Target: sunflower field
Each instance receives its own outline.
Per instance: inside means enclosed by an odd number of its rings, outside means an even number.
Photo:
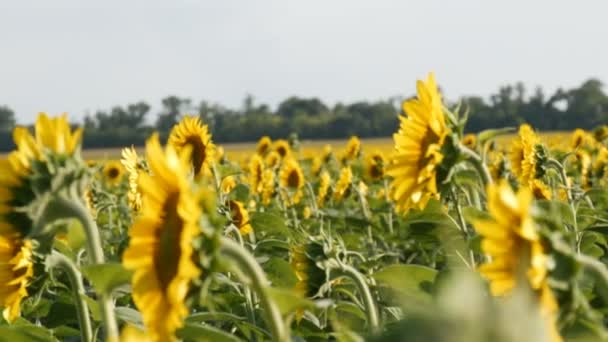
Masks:
[[[164,144],[156,133],[148,138],[144,154],[125,146],[121,160],[85,160],[80,149],[83,129],[71,127],[66,116],[39,115],[32,131],[18,126],[13,133],[16,149],[0,161],[0,341],[526,341],[601,341],[608,337],[608,126],[591,131],[578,130],[547,143],[526,123],[505,143],[497,143],[516,128],[501,128],[465,135],[466,110],[445,106],[432,73],[417,85],[417,97],[406,100],[390,152],[367,147],[355,136],[343,147],[328,146],[306,155],[297,139],[277,140],[261,137],[255,149],[239,160],[230,160],[198,117],[184,116]]]

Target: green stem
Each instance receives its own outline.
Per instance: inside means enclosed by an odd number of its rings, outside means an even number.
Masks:
[[[558,161],[554,159],[548,159],[547,162],[547,166],[549,166],[556,170],[560,176],[560,178],[565,188],[567,193],[567,197],[569,202],[572,203],[573,199],[572,193],[569,184],[566,172],[564,166]]]
[[[486,165],[478,154],[465,146],[460,144],[458,148],[461,153],[466,156],[468,161],[473,165],[478,172],[482,180],[484,186],[488,184],[492,184],[493,182],[491,175]]]
[[[378,311],[370,290],[365,279],[362,274],[353,267],[346,264],[340,263],[338,270],[341,274],[341,275],[349,277],[356,285],[361,295],[367,316],[369,328],[372,334],[376,334],[379,333],[379,324]]]
[[[68,276],[74,296],[74,301],[75,299],[81,337],[82,341],[88,342],[93,340],[92,328],[88,306],[84,298],[85,294],[85,290],[83,284],[82,277],[75,264],[68,258],[62,254],[56,251],[52,251],[51,255],[48,257],[47,262],[51,265],[60,267]]]
[[[274,341],[281,342],[286,342],[290,341],[288,332],[283,320],[279,309],[277,305],[270,296],[267,289],[268,281],[263,271],[252,255],[237,243],[230,239],[223,237],[220,249],[221,254],[229,258],[237,264],[241,272],[250,277],[251,282],[250,286],[254,289],[259,296],[261,304],[267,316],[267,322],[271,330]]]
[[[67,199],[62,196],[54,196],[47,204],[45,211],[45,217],[50,218],[74,218],[80,221],[84,229],[87,243],[87,251],[92,264],[104,264],[104,258],[99,231],[95,222],[92,218],[87,207],[79,200]],[[114,310],[114,303],[110,294],[100,294],[99,298],[99,302],[107,335],[106,340],[117,341],[119,337],[117,325]]]

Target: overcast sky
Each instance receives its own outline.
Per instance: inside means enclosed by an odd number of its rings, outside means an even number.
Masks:
[[[15,109],[20,123],[32,122],[37,112],[68,113],[76,121],[85,113],[145,99],[158,111],[161,98],[169,94],[190,97],[196,102],[204,99],[238,108],[247,92],[273,107],[289,95],[317,96],[330,104],[340,101],[375,100],[414,92],[416,80],[432,70],[449,98],[470,94],[488,95],[504,84],[520,81],[531,87],[539,85],[552,92],[557,86],[573,87],[592,76],[608,82],[608,1],[516,0],[503,1],[479,0],[392,1],[386,0],[293,0],[139,1],[117,0],[93,1],[71,0],[1,0],[0,5],[0,103]]]

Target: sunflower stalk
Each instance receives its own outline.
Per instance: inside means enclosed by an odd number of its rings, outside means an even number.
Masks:
[[[493,183],[492,177],[487,166],[479,155],[475,152],[462,144],[458,144],[458,150],[462,153],[478,172],[482,180],[484,186]]]
[[[75,298],[79,326],[82,341],[93,341],[93,336],[91,322],[88,305],[83,296],[85,296],[85,291],[81,274],[78,270],[76,265],[68,258],[64,255],[56,251],[52,251],[51,255],[47,257],[47,266],[61,268],[67,275]]]
[[[69,199],[59,195],[54,195],[46,204],[42,217],[43,225],[50,224],[43,218],[73,218],[79,220],[83,227],[86,237],[88,255],[92,264],[104,264],[104,257],[99,231],[87,208],[80,199]],[[99,302],[102,313],[102,317],[106,328],[107,340],[118,340],[118,330],[114,310],[114,303],[110,294],[104,293],[99,295]]]
[[[368,285],[363,275],[353,267],[340,261],[335,269],[340,276],[346,276],[352,280],[358,289],[362,298],[366,313],[369,327],[372,334],[378,334],[380,331],[378,310]]]
[[[252,255],[241,246],[229,238],[223,237],[220,249],[220,253],[224,256],[229,258],[238,265],[242,273],[246,274],[250,279],[250,284],[259,297],[262,306],[267,316],[267,322],[271,330],[274,342],[285,342],[289,341],[289,335],[279,309],[267,290],[268,281],[263,271]]]

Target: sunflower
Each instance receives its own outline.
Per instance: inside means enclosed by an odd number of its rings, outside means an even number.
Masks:
[[[519,129],[519,139],[515,139],[512,144],[510,154],[511,169],[522,185],[529,186],[530,182],[536,177],[536,171],[537,159],[535,151],[535,147],[540,141],[530,126],[526,124],[522,124]]]
[[[504,153],[495,151],[489,154],[489,158],[488,167],[492,178],[496,181],[504,177],[506,170],[507,165],[506,165]]]
[[[275,151],[270,151],[266,156],[264,161],[265,161],[266,166],[272,169],[273,168],[277,166],[280,162],[281,161],[281,157],[279,153]]]
[[[334,190],[333,196],[334,200],[339,201],[347,197],[350,191],[350,186],[352,182],[353,174],[352,176],[352,171],[350,167],[342,167],[341,171]]]
[[[550,188],[544,183],[539,179],[534,179],[530,184],[530,188],[534,197],[534,198],[542,200],[550,200],[552,197],[552,193]]]
[[[285,158],[289,156],[291,153],[291,148],[287,140],[280,139],[276,141],[275,141],[273,146],[273,150],[275,151],[279,154],[281,158]]]
[[[351,137],[348,142],[346,148],[342,157],[342,161],[344,162],[355,159],[359,156],[361,148],[361,144],[360,139],[356,136],[351,136]]]
[[[202,123],[198,117],[186,116],[171,130],[168,140],[168,144],[172,146],[180,154],[184,149],[189,148],[191,156],[191,164],[195,176],[207,174],[210,170],[211,164],[214,159],[215,147],[211,139],[211,135],[208,131],[208,127]]]
[[[323,171],[320,177],[319,186],[317,196],[317,205],[322,208],[328,195],[331,183],[331,177],[330,175],[327,171]]]
[[[572,134],[571,143],[571,148],[574,149],[581,148],[579,147],[584,147],[589,141],[589,137],[588,133],[584,130],[579,128],[580,129],[575,129]]]
[[[121,162],[127,172],[128,176],[128,189],[127,196],[129,205],[133,211],[138,212],[141,208],[142,203],[140,190],[138,185],[139,173],[144,170],[140,165],[139,157],[134,147],[124,148],[122,151],[122,157]]]
[[[400,116],[400,130],[394,135],[395,145],[395,151],[391,162],[387,169],[386,173],[393,178],[391,185],[392,196],[395,201],[396,209],[401,212],[405,212],[412,208],[421,209],[425,207],[430,198],[438,198],[436,175],[437,169],[443,159],[441,149],[449,131],[446,125],[442,107],[442,100],[433,74],[431,72],[426,82],[418,81],[417,86],[417,98],[403,102],[403,110],[408,116]]]
[[[323,255],[323,246],[313,242],[308,242],[310,243],[295,246],[290,249],[290,264],[296,276],[297,280],[295,287],[295,292],[304,297],[314,297],[318,292],[325,281],[326,278],[325,271],[317,266],[314,258],[319,255]]]
[[[226,177],[221,181],[221,191],[225,194],[227,194],[231,192],[236,186],[237,185],[236,180],[234,176],[231,175]]]
[[[249,215],[243,204],[239,201],[233,200],[229,200],[228,205],[230,210],[232,223],[239,229],[241,235],[245,235],[249,234],[252,230],[252,226],[250,224],[250,220]]]
[[[265,169],[262,175],[262,202],[264,205],[268,205],[272,199],[275,193],[275,173],[270,169]]]
[[[129,231],[130,241],[123,255],[124,268],[134,271],[132,282],[134,302],[140,311],[147,331],[155,340],[166,341],[174,340],[174,331],[182,326],[184,317],[188,314],[188,309],[184,303],[190,282],[199,275],[200,271],[194,263],[192,242],[199,232],[198,222],[201,215],[197,196],[192,192],[188,176],[191,167],[185,155],[178,155],[172,145],[168,145],[164,152],[160,144],[158,135],[154,134],[146,143],[146,158],[149,164],[151,175],[140,173],[139,185],[142,191],[142,212]]]
[[[264,164],[262,158],[257,154],[252,156],[250,160],[248,165],[249,177],[249,184],[251,189],[253,193],[260,193],[262,190],[262,176],[264,169]]]
[[[123,165],[118,161],[113,160],[106,162],[102,171],[105,180],[108,184],[114,186],[120,183],[124,174]]]
[[[315,176],[319,175],[323,165],[323,161],[322,158],[316,156],[312,158],[311,169],[311,173],[314,177]]]
[[[577,161],[578,161],[577,166],[580,176],[581,186],[587,191],[590,187],[590,177],[589,173],[591,166],[591,159],[590,154],[582,150],[577,150],[575,154]]]
[[[477,138],[475,134],[467,134],[462,138],[461,142],[462,144],[472,150],[476,149],[477,145]]]
[[[223,147],[224,146],[215,146],[214,154],[216,162],[219,163],[223,163],[225,160],[225,151]]]
[[[78,129],[72,132],[65,114],[59,117],[51,118],[44,113],[40,113],[34,126],[35,130],[34,137],[25,127],[16,127],[13,132],[13,137],[16,149],[9,154],[8,159],[0,159],[0,266],[0,278],[3,282],[0,293],[0,305],[4,306],[3,317],[9,322],[13,322],[20,314],[20,303],[28,295],[27,287],[33,275],[32,246],[30,242],[24,238],[28,233],[33,224],[25,212],[20,209],[31,203],[36,196],[29,185],[30,181],[29,177],[33,176],[32,163],[45,161],[46,153],[50,152],[63,155],[70,155],[79,149],[82,130]]]
[[[287,205],[298,204],[303,194],[301,189],[302,189],[305,183],[304,175],[300,166],[298,162],[294,159],[290,157],[283,165],[281,169],[279,177],[281,187],[289,189],[294,192],[287,201]]]
[[[530,213],[530,208],[533,197],[532,192],[527,188],[521,188],[516,195],[506,181],[502,181],[496,185],[488,185],[488,210],[492,218],[480,220],[473,222],[474,228],[482,236],[481,249],[488,257],[488,261],[479,267],[479,271],[490,283],[490,290],[494,296],[504,296],[510,294],[518,285],[525,284],[535,292],[537,296],[541,313],[548,323],[554,341],[561,340],[554,324],[557,310],[557,303],[548,284],[548,271],[547,266],[549,262],[541,237]]]
[[[310,207],[309,206],[305,206],[303,209],[302,213],[302,217],[305,219],[307,219],[311,217],[312,213],[312,211]]]
[[[375,152],[375,153],[368,157],[366,161],[365,172],[366,176],[371,180],[377,180],[383,178],[385,173],[384,167],[386,163],[383,155],[379,152]]]
[[[264,136],[259,139],[256,149],[257,153],[261,156],[265,156],[268,153],[270,149],[272,144],[272,140],[268,136]]]
[[[323,146],[322,159],[323,163],[328,163],[331,159],[333,155],[333,151],[331,145],[327,144]]]

